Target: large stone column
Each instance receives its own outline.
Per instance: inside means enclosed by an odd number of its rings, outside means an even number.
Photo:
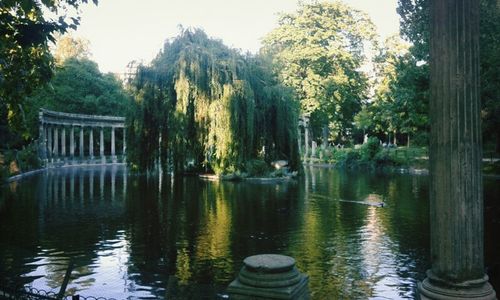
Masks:
[[[126,129],[127,128],[123,127],[123,142],[122,140],[123,146],[123,152],[122,150],[123,158],[123,162],[127,161],[126,160]]]
[[[43,114],[41,111],[39,114],[39,153],[40,157],[44,162],[47,157],[46,152],[47,147],[46,142],[46,132],[45,125],[43,121]]]
[[[115,145],[115,128],[113,127],[111,127],[111,154],[113,162],[116,162]]]
[[[66,155],[66,142],[65,127],[62,127],[61,132],[61,155],[64,159]]]
[[[46,129],[47,129],[48,136],[47,140],[47,154],[48,158],[51,158],[53,156],[52,153],[52,126],[49,124],[48,124]]]
[[[71,126],[70,135],[70,153],[71,159],[74,159],[75,141],[74,140],[74,126]]]
[[[100,129],[100,155],[102,163],[105,163],[104,146],[104,130],[102,126]]]
[[[59,154],[58,152],[59,150],[59,145],[58,132],[58,128],[57,124],[54,128],[54,142],[53,151],[54,157],[58,158]]]
[[[94,156],[93,143],[94,145],[93,138],[93,129],[91,126],[89,129],[89,154],[90,160],[93,160]]]
[[[433,0],[431,7],[431,92],[430,113],[431,121],[430,166],[431,181],[430,196],[431,253],[432,267],[427,273],[427,277],[418,287],[422,299],[495,299],[495,293],[490,284],[484,270],[483,231],[483,211],[481,162],[482,158],[480,117],[479,80],[479,0]]]
[[[308,157],[309,153],[309,125],[307,121],[304,124],[304,161],[306,161]]]
[[[80,146],[79,153],[81,158],[83,159],[84,155],[84,128],[82,125],[80,128]]]

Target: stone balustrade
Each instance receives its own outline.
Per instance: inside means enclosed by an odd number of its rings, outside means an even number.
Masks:
[[[126,130],[124,117],[89,115],[58,112],[42,109],[39,111],[39,154],[41,159],[45,162],[46,166],[53,166],[69,164],[89,164],[124,163],[126,160]],[[116,130],[123,130],[121,160],[119,161],[116,151]],[[105,145],[104,132],[109,128],[110,132],[110,140],[109,145]],[[94,131],[99,131],[99,140],[94,142]],[[99,155],[96,156],[94,145],[99,145]],[[75,135],[79,135],[79,143],[77,144],[75,140]],[[67,130],[69,133],[69,145],[66,136]],[[88,139],[87,148],[84,138]],[[106,156],[106,149],[109,149],[108,156]],[[69,146],[69,153],[66,147]]]

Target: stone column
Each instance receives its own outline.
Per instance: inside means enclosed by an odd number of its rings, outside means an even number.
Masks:
[[[71,126],[70,135],[70,153],[71,159],[74,159],[75,141],[74,140],[74,126]]]
[[[104,163],[105,163],[104,146],[104,130],[102,126],[100,129],[100,156],[103,164]]]
[[[48,124],[46,129],[47,129],[48,136],[47,147],[47,155],[50,159],[53,155],[52,154],[52,126],[49,124]]]
[[[58,128],[57,124],[54,128],[54,142],[53,151],[54,157],[58,158],[59,154],[58,152],[59,150],[59,145],[58,132]]]
[[[126,160],[126,129],[127,128],[123,127],[123,152],[122,150],[123,158],[123,162],[127,161]]]
[[[66,140],[65,131],[65,127],[62,127],[61,132],[61,155],[64,159],[66,155]]]
[[[114,127],[111,127],[111,154],[113,162],[116,162],[115,145],[115,134]]]
[[[84,129],[83,124],[80,128],[80,146],[79,153],[81,158],[83,159],[84,155]]]
[[[298,146],[299,156],[302,151],[302,128],[301,130],[302,126],[300,121],[299,124],[299,125],[297,129],[298,135]]]
[[[484,270],[483,229],[483,211],[481,162],[482,158],[480,118],[479,75],[479,0],[433,0],[431,4],[431,90],[430,113],[431,125],[430,148],[430,173],[431,177],[430,200],[431,253],[432,267],[427,272],[427,277],[418,287],[421,299],[495,299],[495,293],[489,282]]]
[[[94,156],[93,143],[94,145],[93,138],[93,129],[94,128],[90,127],[89,136],[89,154],[90,160],[93,160]]]
[[[46,156],[46,147],[47,149],[46,142],[46,134],[45,125],[43,121],[43,114],[41,111],[39,114],[39,151],[40,159],[44,160],[45,162]]]
[[[305,125],[304,128],[304,161],[307,159],[309,150],[309,133],[308,122],[305,122],[304,125]]]

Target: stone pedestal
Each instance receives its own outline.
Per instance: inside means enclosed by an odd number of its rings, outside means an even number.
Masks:
[[[431,253],[432,267],[427,273],[427,277],[418,287],[420,299],[496,299],[495,293],[488,281],[484,268],[483,231],[483,188],[481,168],[482,154],[480,116],[479,81],[479,0],[432,0],[431,5],[431,86],[430,113],[431,125],[430,148],[430,207]]]
[[[300,273],[295,266],[295,261],[292,257],[273,254],[263,254],[248,257],[244,260],[244,264],[238,276],[229,286],[227,290],[230,299],[242,300],[259,299],[309,299],[308,284],[308,276]]]

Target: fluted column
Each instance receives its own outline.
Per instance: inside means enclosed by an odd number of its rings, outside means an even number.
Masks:
[[[58,158],[59,154],[58,152],[59,150],[59,145],[58,132],[58,128],[57,124],[54,128],[54,142],[53,151],[54,157]]]
[[[47,139],[48,139],[47,143],[47,155],[50,159],[53,155],[52,154],[52,127],[49,123],[46,128],[48,136]]]
[[[102,126],[100,129],[100,156],[103,163],[105,162],[104,145],[104,130]]]
[[[495,299],[495,293],[490,284],[484,270],[483,229],[483,210],[481,162],[482,158],[480,116],[479,81],[479,0],[433,0],[431,6],[431,97],[430,106],[431,128],[430,151],[430,173],[431,177],[430,202],[431,251],[432,267],[427,273],[427,277],[419,286],[421,299]]]
[[[304,161],[308,158],[309,146],[309,133],[308,122],[305,122],[304,131]]]
[[[113,127],[111,127],[111,154],[113,162],[116,162],[115,145],[115,128]]]
[[[93,138],[93,129],[91,126],[89,129],[89,154],[90,160],[93,160],[94,156],[93,143],[94,145]]]
[[[127,161],[126,160],[126,129],[127,128],[123,127],[123,152],[122,150],[123,158],[123,162]]]
[[[40,119],[39,126],[39,149],[40,153],[39,154],[41,159],[44,160],[47,158],[46,151],[47,147],[46,138],[46,132],[45,125],[42,119],[43,117],[42,112],[40,112],[39,115],[39,121]]]
[[[79,154],[80,152],[80,156],[83,160],[84,154],[84,128],[82,125],[80,128],[80,149]]]
[[[61,155],[64,159],[66,155],[66,142],[65,127],[62,127],[61,132]]]
[[[70,153],[71,159],[74,159],[75,141],[74,140],[74,126],[71,126],[70,135]]]

